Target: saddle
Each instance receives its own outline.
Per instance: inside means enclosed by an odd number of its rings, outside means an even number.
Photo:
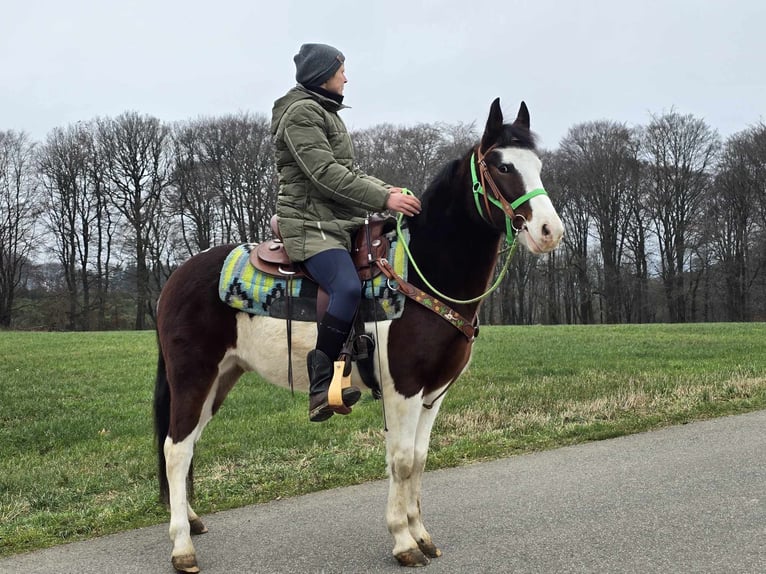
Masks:
[[[375,344],[373,336],[364,332],[364,325],[359,314],[357,314],[351,336],[344,346],[345,360],[334,362],[334,374],[330,387],[329,401],[332,406],[342,406],[342,388],[350,386],[350,360],[356,361],[362,381],[372,390],[373,396],[377,399],[382,398],[382,391],[374,371],[372,354]],[[351,256],[361,281],[368,281],[380,274],[381,270],[374,262],[386,258],[390,248],[390,241],[385,235],[395,228],[395,219],[374,215],[353,236]],[[313,281],[305,267],[290,260],[284,246],[278,227],[277,215],[272,215],[270,222],[273,238],[254,247],[250,252],[249,261],[257,270],[265,274],[285,279],[288,283],[293,279],[306,278]],[[324,315],[329,304],[329,295],[318,284],[316,306],[318,318]],[[292,313],[288,305],[287,329],[288,345],[288,357],[291,353],[291,326]],[[289,359],[288,378],[292,389],[292,361]],[[289,306],[290,297],[286,298]]]
[[[351,255],[361,281],[367,281],[381,273],[380,269],[370,263],[386,257],[390,248],[390,241],[386,236],[395,226],[395,220],[378,215],[373,215],[369,220],[369,240],[367,230],[364,225],[357,231],[353,238]],[[257,245],[250,253],[250,262],[256,269],[268,275],[286,278],[305,278],[312,279],[306,270],[302,265],[293,263],[289,258],[279,233],[277,216],[273,215],[270,221],[270,225],[274,238]]]

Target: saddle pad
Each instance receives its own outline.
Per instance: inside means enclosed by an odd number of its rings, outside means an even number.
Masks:
[[[247,313],[286,319],[288,314],[287,288],[291,298],[289,304],[291,319],[301,321],[316,321],[316,300],[318,289],[317,284],[306,278],[292,279],[264,274],[257,270],[249,261],[250,252],[258,245],[249,243],[237,246],[229,254],[223,264],[219,280],[219,297],[227,305]],[[360,312],[364,321],[397,319],[403,311],[405,296],[390,288],[384,275],[380,274],[373,279],[363,282],[363,295]],[[387,257],[398,274],[405,280],[407,276],[407,259],[403,247],[394,232],[388,237],[392,244]],[[407,239],[409,234],[404,229],[404,234]]]

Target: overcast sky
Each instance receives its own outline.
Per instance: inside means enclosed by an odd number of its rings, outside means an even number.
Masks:
[[[324,42],[338,47],[347,57],[346,103],[353,108],[341,113],[351,130],[386,122],[402,125],[437,122],[475,122],[482,127],[492,100],[500,96],[506,115],[512,120],[521,100],[526,100],[543,147],[554,148],[573,124],[605,118],[637,126],[672,108],[703,118],[725,137],[766,119],[766,2],[762,0],[611,0],[468,0],[458,1],[270,0],[3,0],[0,15],[0,130],[22,130],[41,141],[52,128],[130,110],[171,121],[241,112],[269,115],[273,101],[295,84],[293,56],[303,42]]]

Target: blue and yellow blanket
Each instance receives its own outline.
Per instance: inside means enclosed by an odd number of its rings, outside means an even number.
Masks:
[[[231,251],[224,262],[219,279],[219,296],[223,302],[234,308],[248,313],[279,318],[287,318],[287,289],[289,283],[290,293],[290,315],[293,320],[316,321],[316,300],[318,288],[313,281],[303,278],[288,280],[284,278],[267,275],[256,270],[249,261],[250,254],[256,244],[244,244],[238,246]],[[386,277],[381,274],[372,280],[363,282],[363,298],[360,309],[364,321],[395,319],[401,315],[404,305],[404,296],[397,291],[391,289],[387,283]],[[403,247],[393,232],[389,237],[392,244],[387,258],[397,272],[405,281],[407,276],[407,257]],[[404,230],[405,241],[409,234]]]

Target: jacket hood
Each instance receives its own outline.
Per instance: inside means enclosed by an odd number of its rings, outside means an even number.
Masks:
[[[273,105],[272,114],[271,131],[272,135],[276,135],[279,124],[287,109],[295,102],[306,99],[313,99],[329,111],[336,112],[348,107],[307,89],[300,85],[296,85],[283,96],[276,100]]]

